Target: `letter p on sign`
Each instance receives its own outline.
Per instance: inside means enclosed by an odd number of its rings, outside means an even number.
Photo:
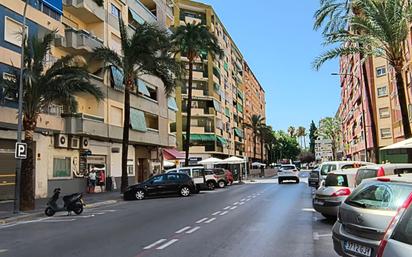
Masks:
[[[25,143],[16,143],[15,150],[15,158],[18,159],[26,159],[27,157],[27,144]]]

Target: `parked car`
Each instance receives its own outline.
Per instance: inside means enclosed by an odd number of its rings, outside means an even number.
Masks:
[[[324,162],[319,166],[319,170],[317,174],[316,176],[316,169],[312,172],[315,174],[311,174],[312,180],[311,178],[312,183],[308,185],[314,187],[319,186],[321,182],[325,179],[328,173],[335,170],[341,170],[364,166],[368,165],[372,165],[373,163],[357,161],[327,161],[329,162]],[[317,184],[316,181],[316,177],[317,175],[318,179]]]
[[[285,181],[288,180],[292,180],[296,182],[294,183],[299,183],[299,171],[296,166],[292,164],[287,164],[289,165],[282,165],[278,172],[278,183],[281,184]]]
[[[412,248],[412,193],[398,211],[396,215],[387,229],[384,237],[381,241],[378,250],[377,257],[407,257],[411,256]]]
[[[308,185],[311,187],[319,188],[319,173],[320,169],[321,168],[317,167],[310,172],[308,180]]]
[[[143,182],[135,185],[129,186],[124,194],[124,199],[128,200],[132,199],[141,200],[148,196],[162,195],[171,194],[179,194],[184,197],[188,196],[196,191],[196,187],[191,177],[184,173],[170,172],[170,173],[159,175],[154,176]]]
[[[339,209],[338,214],[338,218],[332,229],[332,236],[335,251],[342,256],[362,256],[375,257],[380,243],[384,236],[385,230],[396,213],[397,209],[401,206],[412,192],[412,174],[405,174],[398,176],[388,176],[369,179],[364,180],[342,204]]]
[[[232,185],[234,180],[233,173],[229,170],[225,170],[226,178],[228,182],[228,185]]]
[[[214,169],[210,169],[213,171],[215,179],[217,180],[217,186],[220,188],[224,188],[229,183],[227,179],[226,172],[226,170],[222,168],[212,168]]]
[[[194,181],[196,185],[197,190],[203,190],[205,189],[210,190],[214,190],[214,189],[217,185],[217,181],[215,177],[214,176],[213,172],[205,172],[205,168],[202,166],[193,166],[189,167],[181,167],[173,169],[167,170],[166,173],[173,172],[184,173],[190,176]]]
[[[363,181],[361,180],[369,178],[378,177],[392,175],[406,173],[412,173],[412,164],[408,163],[403,163],[405,164],[384,164],[368,165],[358,170],[358,173],[356,177],[356,185],[358,185]]]
[[[325,217],[329,219],[335,219],[337,215],[339,207],[342,203],[351,193],[355,186],[355,178],[357,173],[357,169],[348,169],[341,171],[333,171],[329,173],[326,177],[325,181],[321,187],[319,187],[315,194],[313,201],[313,207],[316,211],[320,213]]]

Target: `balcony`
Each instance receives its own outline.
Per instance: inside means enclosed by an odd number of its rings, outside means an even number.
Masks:
[[[92,0],[63,0],[64,10],[67,11],[77,17],[81,18],[82,21],[86,23],[92,23],[103,22],[105,17],[105,13],[104,8],[99,6]]]
[[[88,32],[84,30],[77,30],[69,28],[65,30],[65,37],[60,37],[55,39],[55,46],[64,48],[68,51],[72,53],[79,52],[77,51],[84,52],[92,52],[94,48],[103,46],[103,40],[100,39],[92,35]]]
[[[128,1],[128,5],[130,9],[134,11],[138,15],[145,21],[152,24],[157,22],[157,18],[155,14],[151,11],[150,11],[148,7],[152,8],[154,11],[156,8],[156,4],[152,1],[144,1],[135,0],[131,1]]]
[[[80,113],[76,114],[68,114],[62,115],[65,119],[65,133],[71,134],[90,135],[106,138],[108,135],[108,126],[104,122],[104,118],[96,116]]]

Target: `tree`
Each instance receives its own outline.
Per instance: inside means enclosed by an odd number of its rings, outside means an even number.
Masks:
[[[190,132],[192,100],[193,69],[193,65],[196,59],[203,59],[205,54],[209,54],[213,56],[219,56],[223,54],[223,50],[219,47],[218,41],[214,34],[209,31],[207,27],[201,24],[191,24],[190,23],[178,27],[174,30],[173,41],[176,48],[176,53],[188,58],[188,67],[189,71],[188,84],[187,116],[186,129],[186,134],[184,146],[185,152],[185,161],[186,167],[189,163],[190,139]]]
[[[260,132],[261,127],[264,125],[265,119],[265,118],[260,115],[256,114],[253,114],[250,118],[250,123],[244,123],[244,127],[252,130],[254,147],[254,160],[256,160],[257,144],[258,136]]]
[[[337,146],[340,139],[341,131],[341,124],[339,120],[335,118],[329,117],[322,119],[320,122],[319,128],[317,132],[318,136],[319,136],[324,139],[330,139],[332,144],[332,149],[333,159],[336,160],[336,158]]]
[[[291,126],[289,126],[288,131],[289,136],[292,137],[296,137],[296,131],[295,127]]]
[[[300,126],[299,126],[296,132],[296,136],[299,138],[300,142],[301,148],[305,149],[306,147],[306,145],[305,138],[307,134],[306,133],[306,129],[304,127]]]
[[[310,163],[315,161],[315,156],[312,152],[308,151],[304,151],[299,154],[298,158],[301,162],[302,163]]]
[[[353,2],[360,14],[347,16],[349,30],[343,29],[338,30],[325,35],[325,45],[340,45],[327,51],[314,60],[314,66],[317,70],[324,62],[337,57],[346,56],[356,54],[360,54],[363,59],[374,56],[385,58],[393,68],[396,82],[396,89],[401,112],[403,129],[405,138],[411,138],[411,129],[408,116],[408,111],[405,90],[404,80],[402,75],[405,64],[404,56],[405,52],[402,46],[408,37],[409,25],[412,19],[412,9],[408,0],[388,0],[384,1],[378,0],[358,0]],[[368,87],[364,90],[368,94]]]
[[[263,163],[265,162],[264,157],[264,150],[266,142],[265,139],[268,139],[269,136],[272,135],[272,131],[271,127],[267,126],[263,123],[263,125],[262,123],[258,129],[261,146],[261,163]]]
[[[315,154],[315,143],[317,131],[317,128],[313,120],[312,121],[310,125],[309,134],[310,145],[309,146],[309,151],[314,154]]]
[[[77,105],[75,95],[79,93],[84,93],[92,95],[98,100],[103,99],[103,92],[96,86],[91,84],[89,74],[86,68],[84,60],[75,56],[66,56],[56,61],[50,68],[46,70],[45,65],[45,57],[50,53],[51,45],[55,37],[55,33],[48,33],[41,39],[35,37],[29,38],[25,44],[23,68],[23,126],[25,133],[24,139],[27,144],[27,158],[22,162],[21,183],[21,196],[20,209],[24,211],[34,209],[35,172],[33,150],[33,138],[40,113],[52,103],[57,103],[69,106],[68,112],[75,112]],[[13,98],[17,100],[20,75],[15,68],[12,72],[16,78],[10,79],[6,79],[0,78],[0,83],[3,87],[6,96]]]
[[[268,154],[268,163],[270,164],[276,162],[274,149],[276,142],[276,138],[273,130],[271,126],[266,126],[266,130],[264,131],[267,132],[263,134],[265,144]]]
[[[283,131],[278,131],[276,132],[275,133],[275,139],[274,150],[276,157],[276,159],[280,160],[283,159],[290,159],[295,160],[299,154],[301,150],[300,151],[299,145],[296,139],[296,137],[292,137],[287,133]]]
[[[128,186],[128,180],[127,165],[129,140],[130,118],[130,94],[136,86],[136,83],[139,77],[145,74],[154,75],[162,80],[167,95],[173,91],[174,87],[174,75],[179,73],[179,66],[171,52],[172,48],[171,38],[166,31],[153,24],[146,23],[142,25],[137,25],[136,29],[130,38],[127,32],[126,27],[121,17],[119,20],[119,27],[121,38],[121,55],[107,46],[95,48],[91,58],[104,61],[106,70],[111,66],[114,66],[123,73],[124,95],[124,113],[123,130],[122,153],[122,165],[121,192],[124,192]]]

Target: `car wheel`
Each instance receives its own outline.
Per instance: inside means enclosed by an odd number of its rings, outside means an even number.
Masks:
[[[143,200],[145,196],[145,192],[142,190],[137,190],[135,193],[135,199],[138,200]]]
[[[186,186],[183,186],[180,190],[180,194],[181,196],[186,197],[190,195],[190,188]]]
[[[326,214],[322,213],[321,212],[322,216],[323,216],[328,220],[335,220],[338,218],[335,216]]]
[[[212,181],[208,181],[210,182],[207,182],[207,188],[210,190],[214,190],[215,188],[215,186],[213,182]]]
[[[224,188],[226,184],[225,181],[222,180],[218,182],[218,187],[220,188]]]
[[[283,183],[283,180],[282,179],[278,179],[278,183],[281,184]]]
[[[300,180],[298,179],[297,178],[295,182],[297,183],[300,183]]]
[[[76,206],[74,210],[72,211],[74,211],[76,215],[80,215],[83,211],[83,205],[79,204],[81,205]]]
[[[45,215],[50,217],[54,215],[55,213],[55,212],[51,207],[47,207],[45,210]]]

